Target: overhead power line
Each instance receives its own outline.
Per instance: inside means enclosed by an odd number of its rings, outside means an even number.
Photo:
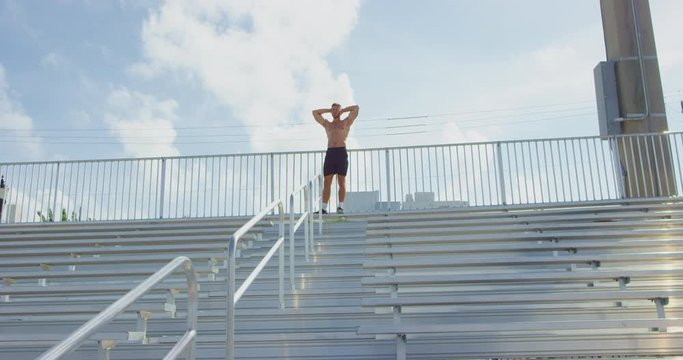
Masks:
[[[358,122],[367,122],[390,121],[433,118],[467,115],[484,114],[515,111],[527,109],[533,109],[548,108],[588,103],[589,101],[583,101],[558,104],[553,104],[507,108],[454,112],[430,114],[410,116],[363,118],[358,119]],[[39,132],[43,131],[58,132],[74,131],[93,132],[101,131],[114,132],[130,131],[159,130],[164,130],[169,128],[150,127],[148,128],[124,128],[120,129],[98,128],[36,128],[32,129],[20,128],[0,128],[1,130],[24,131]],[[260,124],[256,125],[244,124],[235,124],[231,125],[195,126],[182,126],[172,127],[176,130],[193,130],[231,128],[272,128],[274,124]],[[548,113],[570,111],[574,109],[558,109],[541,112],[528,112],[523,114]],[[304,125],[308,122],[291,122],[278,124],[276,126],[285,126]],[[509,116],[514,114],[512,114],[500,116]]]
[[[180,141],[164,142],[142,141],[122,141],[112,138],[112,141],[99,141],[95,142],[91,141],[56,141],[48,140],[44,141],[36,140],[24,140],[0,139],[0,143],[22,143],[76,145],[98,145],[115,144],[138,145],[167,145],[214,144],[226,144],[279,142],[294,142],[313,141],[320,140],[320,137],[310,137],[306,138],[268,139],[260,140],[256,139],[213,141]],[[463,126],[458,125],[459,128],[476,128],[512,124],[516,124],[581,117],[593,114],[591,113],[584,113],[572,115],[552,118],[525,120],[499,123]],[[360,138],[393,136],[423,134],[437,134],[443,132],[440,128],[430,130],[421,130],[409,132],[390,132],[379,134],[368,134],[354,135],[354,137]],[[444,125],[449,123],[447,121],[442,123],[424,125],[426,126]],[[66,139],[71,137],[62,137],[59,139]],[[42,137],[32,137],[35,139]],[[84,139],[89,137],[80,137]]]
[[[358,119],[359,123],[386,121],[413,120],[421,119],[425,120],[451,116],[457,116],[511,112],[522,110],[537,109],[546,109],[583,104],[594,103],[594,100],[571,102],[517,107],[453,112],[393,117],[362,118]],[[25,131],[33,133],[46,131],[53,132],[115,132],[138,131],[150,131],[167,130],[170,128],[149,127],[151,128],[124,128],[120,129],[100,128],[18,128],[0,127],[0,130],[15,131]],[[540,114],[547,114],[567,112],[590,108],[594,108],[594,106],[583,106],[573,108],[523,112],[479,118],[460,119],[458,123],[495,119],[525,116]],[[273,128],[273,124],[261,124],[257,125],[243,124],[233,124],[231,125],[197,126],[174,126],[173,130],[179,131],[190,130],[235,129],[264,128]],[[277,126],[289,126],[304,125],[308,122],[292,122],[288,123],[277,124]],[[665,98],[673,94],[678,95],[680,102],[681,90],[678,90],[665,93]],[[387,125],[382,127],[366,128],[367,129],[386,129]],[[159,136],[156,134],[150,137],[155,138]],[[678,100],[674,103],[678,106]],[[668,101],[667,104],[674,104]],[[190,135],[182,135],[184,136],[191,137]]]
[[[435,134],[443,131],[442,126],[448,124],[454,124],[460,129],[483,128],[498,126],[550,121],[595,115],[594,111],[577,113],[577,111],[589,109],[593,106],[573,107],[575,108],[534,111],[520,113],[444,121],[432,122],[426,120],[449,116],[468,114],[480,114],[516,110],[521,108],[459,112],[401,117],[385,118],[382,120],[404,120],[423,119],[418,123],[372,127],[364,127],[356,125],[353,136],[361,138],[423,134]],[[178,134],[174,136],[150,135],[135,135],[122,137],[116,134],[98,135],[71,135],[67,134],[55,135],[28,134],[24,135],[4,134],[0,133],[0,143],[9,143],[83,145],[112,144],[154,145],[172,144],[176,145],[189,144],[233,144],[275,141],[279,142],[290,141],[317,141],[320,137],[264,140],[256,140],[251,138],[251,134],[245,133],[237,134],[233,133],[227,134]],[[488,120],[500,120],[508,118],[520,118],[536,116],[542,114],[547,115],[555,114],[559,116],[546,116],[539,118],[530,118],[522,120],[489,122]],[[549,107],[571,104],[578,104],[586,102],[575,102],[562,104],[522,107],[527,109]],[[188,129],[217,128],[221,127],[179,127],[174,129]],[[211,140],[181,141],[185,139],[210,139],[229,138],[225,140]],[[155,139],[173,139],[172,142],[148,141]],[[112,129],[82,129],[90,131],[109,131]],[[358,119],[360,123],[378,119]],[[81,141],[79,140],[101,139],[106,141]],[[395,131],[414,129],[414,131],[395,132]],[[240,127],[243,125],[232,125],[224,127]],[[72,128],[59,130],[73,132]],[[677,100],[666,104],[679,104]],[[380,133],[373,133],[372,130],[383,131]],[[129,129],[128,131],[137,131],[141,129]],[[267,126],[272,129],[272,125]]]

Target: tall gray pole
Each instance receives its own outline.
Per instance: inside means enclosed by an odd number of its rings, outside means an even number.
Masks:
[[[0,177],[0,224],[2,221],[2,217],[3,209],[5,201],[5,196],[6,192],[4,176]]]
[[[649,4],[649,0],[600,0],[607,60],[616,62],[615,69],[622,134],[665,133],[668,129],[664,100]],[[617,149],[625,174],[626,190],[624,196],[629,197],[649,197],[674,195],[676,186],[672,186],[674,180],[671,171],[661,171],[665,169],[671,169],[671,156],[667,139],[658,136],[645,138],[638,142],[624,142],[619,138]]]

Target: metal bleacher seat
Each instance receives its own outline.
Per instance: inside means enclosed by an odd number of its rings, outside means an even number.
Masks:
[[[216,276],[223,264],[229,234],[241,226],[244,219],[230,219],[160,220],[148,221],[24,224],[4,225],[0,229],[0,354],[11,354],[15,359],[33,358],[63,338],[78,326],[91,318],[176,256],[185,255],[197,264],[196,271],[204,299],[212,291],[225,291],[224,281],[217,281]],[[79,353],[82,358],[94,358],[100,349],[114,342],[125,351],[125,344],[157,343],[172,323],[183,324],[185,304],[185,279],[181,273],[168,278],[114,320],[107,330],[92,336]],[[254,246],[271,226],[265,223],[250,233],[251,241],[245,241],[243,251]]]
[[[309,262],[304,260],[303,248],[297,246],[296,271],[292,289],[287,285],[284,308],[277,306],[278,261],[270,261],[236,307],[235,353],[237,359],[395,359],[397,355],[417,359],[472,358],[553,358],[577,356],[666,356],[683,353],[683,337],[676,329],[682,325],[683,271],[680,266],[683,255],[683,204],[659,199],[581,203],[441,209],[327,216],[324,234],[315,238]],[[244,218],[85,223],[0,225],[0,358],[33,359],[178,254],[192,259],[199,283],[199,315],[196,358],[225,359],[227,297],[225,251],[229,234],[246,221]],[[161,359],[185,331],[188,308],[182,273],[169,277],[87,341],[69,359],[95,359],[114,344],[112,359]],[[272,245],[276,231],[267,220],[241,247],[235,277],[240,284]]]
[[[363,278],[362,283],[380,295],[364,299],[362,305],[379,313],[392,314],[392,319],[373,325],[359,327],[358,333],[396,339],[396,358],[489,357],[536,357],[626,355],[678,355],[683,348],[678,331],[670,331],[682,325],[683,272],[677,266],[683,259],[681,216],[683,208],[679,203],[668,204],[645,201],[626,204],[601,203],[564,206],[511,207],[476,211],[438,211],[409,214],[394,214],[369,220],[365,267],[374,274]]]

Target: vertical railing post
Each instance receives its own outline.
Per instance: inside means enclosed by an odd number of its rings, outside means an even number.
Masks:
[[[166,159],[162,157],[161,172],[160,188],[159,201],[159,214],[158,216],[161,220],[163,217],[164,200],[165,194],[165,188],[166,166]]]
[[[57,217],[58,212],[56,208],[57,198],[57,193],[59,180],[59,176],[60,162],[57,162],[57,166],[55,176],[54,194],[53,201],[53,205],[52,209],[53,213],[53,220],[58,218]]]
[[[311,210],[309,205],[310,191],[309,187],[310,181],[304,189],[304,208],[301,213],[305,213],[305,219],[303,224],[305,228],[304,230],[305,236],[304,246],[305,254],[305,258],[307,262],[309,259],[309,243],[310,239],[309,230],[309,222],[311,214]]]
[[[608,138],[611,155],[614,167],[616,189],[618,198],[622,199],[626,198],[626,178],[624,170],[622,166],[621,157],[619,153],[618,142],[618,138],[615,136],[611,136],[613,137]]]
[[[275,176],[274,172],[275,168],[274,159],[274,155],[272,152],[270,155],[270,199],[269,203],[271,203],[276,200],[275,199]]]
[[[319,188],[318,195],[319,193],[318,209],[322,209],[322,197],[323,187],[324,177],[321,169],[321,173],[320,175],[318,184]],[[319,235],[322,235],[323,229],[322,211],[320,210],[318,211],[319,217],[319,223],[318,221],[319,227]]]
[[[309,256],[312,251],[312,247],[314,236],[314,232],[312,227],[313,221],[314,212],[312,204],[312,200],[314,195],[313,180],[309,180],[307,186],[309,190],[309,196],[306,203],[308,213],[308,217],[306,223],[309,233],[309,237],[308,252],[307,256]],[[306,260],[308,261],[308,257]]]
[[[227,302],[226,307],[227,311],[226,322],[226,342],[225,355],[226,360],[234,360],[234,344],[235,322],[235,266],[236,258],[235,260],[237,243],[239,239],[233,235],[230,239],[227,251],[227,274],[226,278],[227,284]]]
[[[500,190],[500,200],[502,205],[506,205],[506,195],[503,168],[502,152],[501,143],[497,141],[496,148],[498,168],[498,178]]]
[[[385,150],[386,174],[386,178],[387,186],[386,192],[387,196],[387,211],[391,211],[391,185],[390,166],[390,162],[389,149]]]
[[[310,253],[313,253],[313,246],[315,238],[315,234],[313,226],[314,214],[313,200],[314,188],[314,180],[310,180],[308,185],[310,189],[308,203],[308,207],[309,215],[308,219],[309,233],[309,248]]]
[[[279,252],[279,261],[278,268],[279,276],[278,287],[279,303],[280,309],[285,309],[284,290],[284,248],[285,246],[284,241],[280,247]],[[284,228],[285,216],[282,202],[280,201],[278,205],[279,217],[279,235],[278,239],[284,239]]]
[[[289,236],[290,244],[290,269],[289,274],[291,289],[295,291],[295,283],[294,279],[295,275],[294,276],[295,270],[295,261],[294,254],[295,250],[294,239],[295,234],[294,229],[295,224],[294,219],[294,195],[293,192],[290,196],[290,200],[289,204],[290,208]]]

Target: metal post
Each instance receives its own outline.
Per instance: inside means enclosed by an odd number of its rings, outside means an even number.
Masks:
[[[162,158],[161,178],[159,200],[159,219],[163,218],[163,212],[165,192],[165,188],[166,166],[166,159]]]
[[[304,189],[304,204],[302,212],[306,213],[305,218],[303,225],[304,225],[305,240],[304,244],[305,256],[306,261],[310,260],[309,259],[309,243],[310,239],[309,230],[309,222],[311,214],[309,206],[310,190],[309,186],[310,182]]]
[[[314,215],[313,210],[313,192],[314,194],[313,187],[313,180],[311,180],[308,185],[309,189],[308,207],[308,211],[309,215],[308,216],[307,225],[309,228],[309,252],[312,253],[313,251],[313,246],[315,234],[313,227],[313,219]],[[307,262],[308,260],[308,252],[307,254]]]
[[[659,319],[665,319],[666,317],[664,307],[666,304],[667,306],[669,302],[669,298],[655,298],[654,301],[657,307],[657,315]]]
[[[272,152],[270,155],[270,186],[271,184],[270,191],[270,196],[269,203],[273,201],[275,201],[275,176],[274,172],[275,168],[274,161],[274,155]]]
[[[280,308],[283,309],[285,308],[284,292],[284,241],[279,250],[279,289],[278,287],[279,294],[279,298]],[[278,239],[284,239],[284,224],[285,220],[284,216],[283,205],[281,201],[278,208],[279,210],[279,220],[280,224],[279,227],[279,235]]]
[[[294,194],[290,194],[290,204],[289,202],[290,209],[289,237],[290,243],[290,277],[289,275],[290,281],[291,289],[295,291],[295,284],[294,280],[295,274],[295,262],[294,264],[295,259],[294,254],[295,250],[294,239],[295,234],[294,229],[295,224],[294,217]]]
[[[436,175],[435,178],[436,186],[437,190],[435,194],[435,198],[437,202],[442,201],[441,198],[439,175],[439,171],[438,152],[438,147],[433,147],[435,157],[434,162],[434,167]],[[430,183],[432,182],[430,179]],[[431,173],[430,176],[431,178]]]
[[[4,175],[3,175],[1,176],[0,177],[0,224],[2,221],[2,214],[5,201],[6,188],[5,185]]]
[[[397,360],[407,360],[407,355],[406,357],[407,352],[406,350],[407,346],[406,341],[407,343],[406,335],[404,334],[397,334],[396,352],[396,356]]]
[[[396,356],[397,360],[406,360],[406,334],[397,333],[396,336]],[[392,308],[392,318],[394,326],[399,326],[401,322],[401,314],[402,310],[400,305],[394,305]],[[393,284],[391,287],[391,298],[398,298],[398,284]],[[389,271],[391,275],[396,275],[396,268],[390,268]],[[390,258],[393,259],[394,255],[390,253]]]
[[[321,175],[319,179],[319,194],[318,209],[322,209],[322,198],[323,184],[324,178],[321,170]],[[322,235],[323,229],[322,211],[320,210],[318,211],[319,219],[319,235]]]
[[[497,142],[496,144],[498,165],[498,178],[500,186],[500,190],[501,202],[502,205],[506,205],[506,197],[504,177],[503,168],[502,154],[501,143]]]
[[[386,149],[385,152],[386,171],[387,187],[386,191],[387,197],[387,211],[391,211],[391,185],[390,166],[390,162],[389,149]]]
[[[117,345],[117,341],[113,340],[100,340],[98,343],[98,359],[101,360],[109,360],[111,359],[111,355],[110,353],[113,348]]]
[[[57,216],[56,201],[57,203],[57,193],[59,181],[59,172],[60,164],[58,161],[55,176],[55,185],[54,190],[53,205],[52,210],[53,208],[53,218],[54,220]]]
[[[193,193],[194,179],[194,162],[195,158],[194,157],[189,160],[191,160],[190,167],[190,173],[189,194],[190,194],[189,201],[189,208],[187,216],[188,217],[192,218]],[[241,166],[241,161],[240,163],[240,168]],[[197,175],[198,175],[199,178],[199,172]],[[196,195],[199,196],[199,194]],[[163,173],[162,176],[163,178]],[[239,196],[239,191],[238,194]]]
[[[654,301],[656,305],[657,309],[657,313],[658,319],[666,319],[666,316],[664,306],[668,305],[669,303],[669,298],[655,298]],[[663,333],[663,332],[667,332],[667,327],[662,327],[664,328],[657,328],[656,330]]]
[[[227,311],[226,322],[226,349],[225,347],[226,360],[234,360],[234,345],[235,323],[235,265],[236,259],[235,259],[237,243],[239,239],[233,236],[231,236],[228,247],[227,262],[227,275],[226,279],[227,283],[227,302],[226,307]]]

